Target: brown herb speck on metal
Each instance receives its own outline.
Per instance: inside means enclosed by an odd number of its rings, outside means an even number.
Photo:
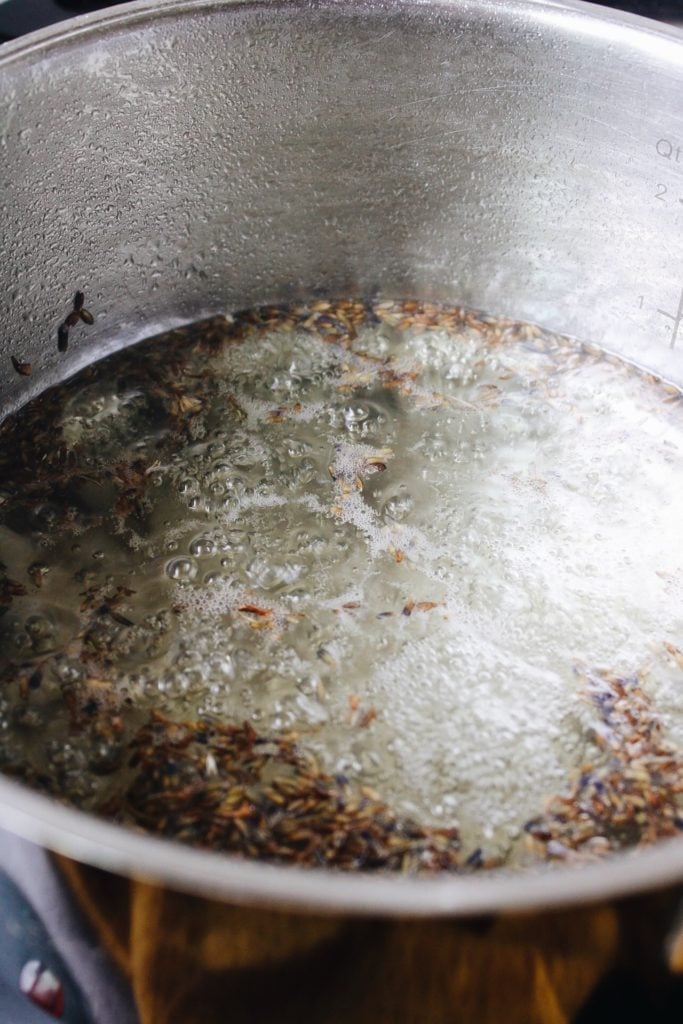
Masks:
[[[11,361],[14,369],[19,375],[26,376],[30,375],[32,372],[32,363],[20,361],[13,355],[11,355]]]
[[[81,321],[89,325],[94,324],[94,317],[84,306],[85,297],[83,292],[79,290],[75,293],[72,310],[68,313],[64,320],[58,329],[58,351],[63,352],[67,351],[69,340],[69,330]]]
[[[63,353],[67,351],[69,339],[69,328],[65,321],[58,327],[58,350]]]

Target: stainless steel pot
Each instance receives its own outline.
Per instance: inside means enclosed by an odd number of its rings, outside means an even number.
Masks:
[[[683,34],[634,17],[610,13],[580,2],[505,0],[241,3],[228,0],[146,0],[63,24],[4,47],[0,56],[1,279],[0,406],[5,412],[94,359],[157,330],[220,310],[323,293],[448,298],[588,338],[683,382]],[[683,839],[577,871],[420,880],[352,876],[250,863],[146,837],[58,805],[7,780],[0,780],[1,824],[40,843],[105,868],[236,901],[366,913],[454,914],[570,903],[652,886],[683,877]],[[97,324],[75,334],[66,357],[57,352],[56,331],[76,288],[84,288]],[[12,352],[35,367],[30,377],[17,378],[8,359]]]

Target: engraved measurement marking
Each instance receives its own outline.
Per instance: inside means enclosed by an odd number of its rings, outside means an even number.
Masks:
[[[671,163],[679,166],[683,165],[683,147],[670,138],[663,137],[658,139],[655,145],[656,152],[659,157]],[[668,185],[661,183],[657,183],[654,197],[666,204],[669,200],[665,198],[669,190]],[[680,203],[683,204],[683,197],[669,197]]]
[[[683,158],[681,146],[667,138],[660,138],[657,142],[655,147],[658,155],[667,160],[677,163],[681,163]]]
[[[672,321],[672,332],[670,348],[674,348],[676,344],[679,329],[683,320],[683,289],[682,287],[679,300],[678,307],[676,314],[672,314],[659,308],[656,311]]]
[[[662,202],[666,203],[668,201],[664,198],[668,192],[668,186],[659,182],[656,186],[658,191],[655,193],[654,197]],[[683,197],[679,197],[678,202],[683,204]]]

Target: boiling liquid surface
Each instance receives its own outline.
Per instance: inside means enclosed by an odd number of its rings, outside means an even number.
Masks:
[[[576,666],[642,676],[673,743],[683,745],[682,670],[672,653],[682,636],[683,417],[678,392],[574,342],[501,320],[413,323],[400,304],[384,304],[347,332],[323,306],[246,328],[228,318],[143,344],[83,373],[51,398],[51,437],[65,481],[41,485],[41,462],[35,463],[30,501],[25,496],[28,477],[7,459],[0,513],[0,549],[6,577],[22,586],[0,620],[0,670],[4,670],[2,757],[8,771],[24,766],[51,779],[51,791],[87,809],[98,806],[126,768],[125,748],[131,732],[154,707],[178,717],[247,721],[267,736],[294,732],[325,770],[373,788],[400,813],[431,825],[459,825],[464,849],[481,847],[504,859],[518,857],[523,826],[584,762],[594,757],[593,711],[577,694]],[[65,693],[93,678],[110,695],[118,732],[73,725]],[[15,452],[33,444],[25,412],[2,439]]]

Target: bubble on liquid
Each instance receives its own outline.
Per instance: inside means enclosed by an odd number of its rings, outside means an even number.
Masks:
[[[285,441],[284,446],[287,454],[292,458],[301,458],[313,450],[313,446],[309,442],[296,438],[290,438]]]
[[[390,519],[399,522],[405,520],[410,514],[414,507],[414,501],[411,495],[407,491],[403,491],[391,495],[385,502],[383,508],[384,515]]]
[[[215,554],[217,549],[216,544],[213,538],[205,535],[201,535],[193,540],[190,545],[190,554],[194,556],[207,556]]]
[[[305,485],[310,483],[315,480],[318,474],[318,470],[316,464],[311,458],[305,456],[300,458],[298,463],[292,471],[291,476],[292,481],[299,485]]]
[[[224,532],[220,545],[220,550],[223,551],[237,552],[246,551],[250,546],[249,536],[245,530],[239,529],[229,529]],[[229,558],[225,563],[229,565]],[[224,561],[221,560],[221,566]]]
[[[345,425],[349,427],[356,424],[361,423],[367,419],[370,413],[370,409],[367,404],[360,402],[346,404],[342,410],[342,414]]]
[[[116,770],[120,765],[125,754],[125,748],[123,744],[114,740],[101,740],[95,746],[89,758],[89,767],[97,774],[108,774]]]
[[[298,579],[304,567],[295,563],[280,564],[257,557],[251,560],[247,565],[245,571],[248,580],[254,585],[265,590],[275,589],[287,583],[291,583]]]
[[[27,617],[24,627],[27,634],[34,640],[46,639],[53,636],[55,629],[55,624],[47,616],[39,614],[32,614]]]
[[[83,677],[84,673],[84,668],[81,663],[68,659],[62,658],[56,660],[54,670],[61,681],[65,683],[75,683]]]
[[[291,392],[296,390],[301,384],[301,377],[295,373],[289,372],[276,373],[271,379],[270,384],[270,390],[274,392]]]
[[[301,692],[296,699],[297,708],[303,715],[306,721],[313,725],[320,725],[328,721],[329,717],[329,713],[322,703]]]
[[[166,575],[171,579],[179,581],[190,581],[195,579],[198,572],[198,568],[196,562],[191,558],[175,558],[168,562],[166,566]]]

